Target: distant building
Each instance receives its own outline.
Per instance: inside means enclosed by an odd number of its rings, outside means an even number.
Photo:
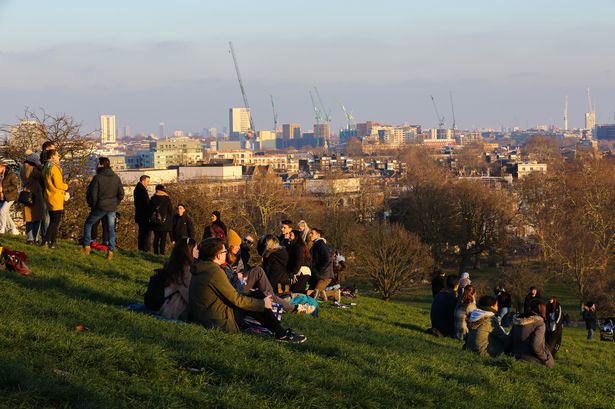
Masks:
[[[547,164],[534,162],[525,162],[516,164],[517,176],[520,179],[534,172],[538,172],[545,173],[547,170]]]
[[[245,137],[250,129],[250,113],[249,109],[245,108],[229,108],[229,130],[231,139],[236,140],[240,140]]]
[[[596,113],[594,112],[588,112],[586,113],[585,114],[585,128],[589,133],[593,133],[594,128],[596,124]]]
[[[314,127],[314,137],[317,141],[328,141],[330,138],[330,131],[329,124],[325,123],[323,124],[315,124]],[[319,142],[321,146],[324,142]]]
[[[188,138],[178,138],[176,139],[157,141],[155,149],[155,156],[154,160],[156,168],[165,168],[172,165],[186,165],[195,164],[203,160],[203,153],[200,140]]]
[[[158,134],[159,139],[165,139],[166,135],[165,128],[165,124],[164,122],[160,122],[159,125],[159,136]]]
[[[115,115],[100,115],[101,129],[101,144],[113,143],[117,142],[116,141],[116,120]]]
[[[36,121],[21,121],[20,123],[9,127],[8,137],[9,141],[16,139],[20,141],[20,144],[25,143],[29,146],[24,146],[24,148],[28,148],[34,151],[38,151],[46,138],[46,128],[44,124]]]
[[[234,165],[222,165],[208,164],[200,166],[180,167],[178,169],[178,177],[179,181],[195,180],[202,179],[229,180],[237,180],[242,178],[242,166]]]
[[[600,140],[615,140],[615,124],[608,124],[606,125],[600,125],[596,126],[596,138]]]
[[[283,124],[282,127],[283,133],[282,131],[282,136],[284,140],[296,139],[300,139],[301,137],[301,130],[300,125],[295,123],[290,123],[292,124]]]

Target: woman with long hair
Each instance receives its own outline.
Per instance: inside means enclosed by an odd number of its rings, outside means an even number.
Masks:
[[[513,327],[511,332],[512,346],[512,353],[516,359],[531,362],[542,364],[550,368],[554,367],[554,359],[545,342],[546,324],[545,325],[547,308],[545,303],[539,299],[532,299],[529,304],[529,311],[519,315],[513,319]]]
[[[275,291],[278,293],[288,292],[290,281],[287,271],[288,257],[288,253],[285,247],[283,247],[275,236],[271,235],[265,239],[265,247],[263,257],[263,262],[262,267]]]
[[[164,290],[165,301],[159,312],[162,316],[172,319],[181,319],[186,318],[189,295],[188,297],[190,283],[192,276],[190,272],[190,267],[194,261],[198,256],[198,250],[196,241],[191,238],[184,238],[177,242],[173,249],[170,257],[161,272],[165,280],[165,292]]]
[[[455,309],[455,337],[459,340],[465,340],[468,330],[466,318],[472,311],[476,309],[476,301],[475,297],[476,291],[473,285],[466,285],[463,293]]]
[[[309,280],[311,275],[310,264],[311,264],[310,253],[305,242],[304,242],[301,231],[297,230],[292,230],[290,234],[290,245],[288,249],[288,253],[287,274],[291,281],[290,291],[298,293],[306,293],[309,285]]]
[[[42,172],[44,183],[44,193],[45,201],[49,216],[50,222],[45,234],[42,245],[46,244],[49,248],[56,249],[56,238],[59,225],[61,221],[64,210],[64,203],[67,198],[67,193],[69,186],[64,182],[62,171],[60,167],[60,156],[56,149],[47,150],[45,156],[47,160]]]

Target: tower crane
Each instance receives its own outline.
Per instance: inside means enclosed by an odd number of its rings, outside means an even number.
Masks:
[[[348,130],[351,129],[351,126],[354,122],[354,118],[352,112],[352,111],[346,109],[346,107],[342,104],[340,103],[341,108],[344,113],[345,117],[347,121],[347,128]]]
[[[453,100],[452,91],[449,91],[449,95],[451,107],[452,117],[452,129],[453,137],[455,137],[456,124],[454,108]]]
[[[310,90],[309,93],[312,105],[314,110],[316,123],[318,125],[321,123],[322,119],[322,115],[314,100],[313,94]]]
[[[444,123],[445,118],[440,116],[435,100],[433,96],[434,95],[430,95],[434,109],[435,113],[437,117],[438,123],[438,127],[439,129],[443,129],[444,125],[445,121]]]
[[[325,123],[330,124],[330,123],[332,119],[330,110],[326,109],[317,87],[315,86],[314,85],[314,90],[319,101],[322,111],[324,115],[324,119]]]
[[[246,145],[250,145],[250,141],[254,136],[255,129],[253,121],[252,114],[250,110],[248,101],[243,82],[241,77],[238,63],[236,57],[233,45],[231,41],[229,41],[229,51],[232,56],[236,72],[238,81],[242,95],[244,106],[248,113],[249,117],[249,121],[250,127],[246,133],[247,142]]]
[[[271,103],[273,114],[274,131],[277,135],[278,127],[278,117],[275,106],[273,97],[274,96],[270,95]]]

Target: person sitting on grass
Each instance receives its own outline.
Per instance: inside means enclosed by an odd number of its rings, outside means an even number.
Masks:
[[[232,287],[228,280],[224,271],[220,266],[225,262],[227,250],[222,239],[218,238],[210,238],[201,242],[199,249],[199,257],[191,267],[192,278],[189,289],[189,296],[188,315],[189,319],[208,328],[216,328],[233,333],[239,332],[244,317],[249,316],[255,319],[272,332],[276,339],[284,342],[301,343],[307,340],[305,336],[295,333],[290,329],[284,329],[273,313],[271,296],[266,296],[260,292],[251,292],[249,296],[241,294]]]
[[[439,292],[434,299],[431,306],[430,317],[431,318],[432,330],[436,330],[439,335],[451,338],[455,336],[455,327],[454,320],[455,308],[457,304],[457,299],[456,292],[458,288],[458,277],[454,275],[446,276],[446,287]]]
[[[468,319],[468,331],[466,348],[483,356],[490,356],[494,357],[499,355],[507,349],[509,341],[509,337],[505,330],[501,327],[497,312],[498,308],[497,300],[494,296],[485,295],[480,298],[478,304],[478,308],[471,313]]]
[[[513,327],[511,332],[512,352],[516,359],[541,364],[550,368],[554,367],[555,363],[552,355],[545,343],[546,323],[546,307],[545,303],[538,299],[533,299],[529,305],[529,312],[525,312],[521,314],[513,319]]]
[[[187,311],[189,296],[189,288],[192,276],[190,272],[191,265],[198,256],[198,251],[195,240],[191,238],[184,238],[175,244],[169,259],[162,270],[165,280],[165,287],[164,291],[165,301],[158,313],[166,318],[186,320],[187,316]]]
[[[455,309],[455,338],[462,341],[465,341],[468,328],[466,320],[469,314],[476,309],[475,296],[476,291],[472,285],[468,285]]]

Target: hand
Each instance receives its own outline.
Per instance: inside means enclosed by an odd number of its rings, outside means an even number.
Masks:
[[[268,296],[264,298],[265,305],[265,309],[272,309],[272,297],[270,296]]]
[[[238,279],[241,281],[243,281],[243,274],[239,272],[236,274]]]
[[[172,241],[171,244],[174,245],[175,245],[175,241]]]

